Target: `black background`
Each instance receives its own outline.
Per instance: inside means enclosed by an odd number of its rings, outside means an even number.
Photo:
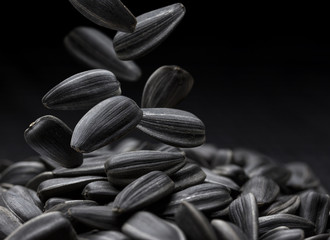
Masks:
[[[242,5],[238,2],[230,4],[214,1],[188,1],[182,1],[187,11],[185,17],[169,38],[150,54],[136,61],[143,71],[141,79],[136,83],[122,82],[123,95],[131,97],[139,104],[144,84],[152,72],[162,65],[178,65],[189,71],[196,81],[190,95],[177,107],[193,113],[204,121],[207,131],[207,141],[222,148],[246,147],[259,151],[276,159],[280,162],[303,161],[308,163],[319,176],[323,184],[327,186],[330,179],[328,172],[330,164],[330,96],[329,91],[330,67],[330,49],[328,20],[324,6],[279,5]],[[0,157],[19,161],[35,153],[25,143],[23,135],[24,131],[32,121],[45,114],[52,114],[60,118],[73,128],[84,112],[80,111],[74,112],[52,111],[44,108],[41,103],[41,98],[48,90],[69,76],[87,69],[73,60],[64,47],[63,38],[72,28],[82,25],[95,27],[111,37],[115,35],[115,31],[100,27],[87,20],[75,10],[69,1],[31,1],[23,3],[5,1],[1,7],[0,76]],[[174,3],[170,1],[135,1],[125,0],[125,4],[136,17],[145,12]]]

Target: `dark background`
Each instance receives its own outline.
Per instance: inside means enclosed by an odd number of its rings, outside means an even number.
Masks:
[[[328,33],[328,19],[321,6],[283,5],[241,5],[238,1],[230,5],[215,1],[188,1],[182,1],[187,11],[185,17],[169,38],[150,54],[136,61],[143,71],[141,79],[136,83],[122,82],[123,95],[132,97],[139,105],[144,84],[152,72],[162,65],[176,64],[191,72],[196,82],[190,94],[178,107],[193,113],[204,121],[207,131],[207,141],[222,148],[231,148],[242,147],[257,150],[282,162],[303,161],[308,163],[320,178],[323,184],[327,186],[330,179],[328,172],[330,164],[330,96],[329,91],[330,67],[330,45]],[[25,143],[23,135],[24,131],[32,121],[45,114],[52,114],[60,118],[73,128],[84,112],[80,111],[75,112],[53,111],[44,108],[41,103],[41,98],[48,90],[61,81],[70,76],[86,69],[70,57],[63,44],[63,38],[73,28],[80,25],[95,27],[111,37],[115,35],[115,31],[100,27],[87,20],[75,10],[69,1],[31,1],[24,3],[6,3],[2,4],[0,52],[0,158],[6,158],[18,161],[35,154]],[[171,1],[127,1],[123,1],[135,16],[154,9],[175,3]]]

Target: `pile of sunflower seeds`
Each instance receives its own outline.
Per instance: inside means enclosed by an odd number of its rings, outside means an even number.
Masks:
[[[42,116],[29,125],[24,134],[27,143],[37,154],[19,162],[1,161],[0,166],[0,239],[13,240],[57,239],[66,240],[155,239],[182,240],[186,239],[201,240],[267,240],[330,239],[329,210],[329,195],[309,166],[301,162],[282,164],[260,153],[247,149],[224,149],[206,142],[204,124],[198,117],[189,112],[175,108],[189,93],[195,81],[189,72],[176,65],[160,66],[146,81],[140,106],[132,99],[122,94],[120,81],[136,81],[141,77],[141,71],[134,60],[147,54],[155,48],[174,30],[185,14],[184,6],[178,3],[148,12],[136,17],[118,0],[70,0],[73,6],[82,14],[96,24],[118,31],[113,40],[95,28],[81,26],[74,29],[64,38],[65,46],[74,57],[91,69],[72,75],[52,88],[41,100],[46,108],[58,110],[86,110],[85,114],[72,130],[60,119],[51,115]],[[129,135],[134,129],[156,141],[147,141]]]

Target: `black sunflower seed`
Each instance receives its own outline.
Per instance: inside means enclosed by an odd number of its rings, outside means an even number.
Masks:
[[[237,165],[233,164],[228,164],[221,166],[217,166],[211,170],[217,175],[218,175],[230,178],[231,179],[240,186],[244,184],[249,178],[246,174],[243,168]]]
[[[297,195],[282,195],[284,196],[279,196],[275,201],[274,203],[273,203],[268,207],[262,211],[261,215],[270,215],[283,213],[290,214],[295,214],[300,205],[300,197]]]
[[[45,202],[43,211],[45,212],[50,209],[59,204],[66,202],[66,201],[70,201],[72,199],[67,198],[53,197],[51,198],[50,198]]]
[[[5,207],[0,206],[0,239],[4,239],[22,225],[21,221],[18,219],[16,215],[15,215]]]
[[[107,203],[111,201],[116,197],[119,192],[119,190],[114,187],[107,181],[96,181],[90,183],[86,185],[82,192],[83,197],[86,199],[93,200],[99,203]]]
[[[126,235],[119,231],[109,230],[105,230],[101,231],[97,230],[94,230],[89,232],[80,234],[78,235],[80,240],[110,240],[108,239],[115,240],[130,240],[130,238]]]
[[[271,230],[264,234],[259,238],[262,240],[303,240],[305,235],[303,230],[299,229],[290,229],[286,227],[278,227]]]
[[[224,221],[219,219],[215,219],[211,221],[211,223],[212,225],[218,238],[218,239],[227,240],[248,240],[248,239],[242,229],[240,228],[236,225],[230,222]]]
[[[46,171],[37,175],[32,178],[26,183],[26,187],[35,191],[37,191],[37,189],[40,183],[46,180],[54,178],[54,174],[50,171]]]
[[[206,175],[205,182],[213,183],[218,184],[227,188],[231,191],[238,192],[240,192],[240,187],[233,181],[229,178],[222,176],[220,176],[214,173],[210,170],[206,168],[202,167],[201,167],[203,171]]]

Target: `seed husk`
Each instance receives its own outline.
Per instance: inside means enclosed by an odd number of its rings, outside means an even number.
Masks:
[[[283,195],[285,196],[280,196],[268,207],[262,211],[261,215],[268,215],[279,214],[283,213],[286,214],[295,214],[300,205],[300,197],[297,195]]]
[[[43,204],[39,198],[36,191],[23,186],[17,185],[15,185],[9,189],[8,190],[9,193],[12,193],[17,195],[25,199],[32,204],[36,205],[38,208],[42,210],[43,208]]]
[[[136,18],[137,24],[134,32],[132,33],[117,32],[113,40],[113,45],[118,57],[123,60],[131,60],[139,58],[148,54],[162,43],[171,33],[177,26],[183,18],[185,14],[185,8],[183,4],[179,3],[177,3],[164,7],[145,13],[141,15]]]
[[[309,236],[314,234],[314,230],[315,226],[314,223],[304,218],[295,215],[289,214],[274,214],[276,215],[265,216],[259,217],[258,222],[259,220],[259,234],[263,234],[274,228],[281,226],[285,226],[291,229],[298,228],[303,230],[305,234],[305,236]]]
[[[80,240],[110,240],[108,239],[115,240],[130,240],[130,238],[121,232],[119,231],[107,230],[109,231],[104,230],[102,231],[94,230],[89,232],[80,234],[78,235]]]
[[[276,198],[280,192],[280,189],[276,182],[269,178],[261,176],[257,176],[248,180],[242,187],[242,194],[253,193],[256,199],[258,207],[259,206],[263,206],[272,203]]]
[[[0,239],[4,239],[10,234],[22,225],[21,221],[18,219],[16,215],[15,215],[5,207],[1,206],[0,207]]]
[[[31,148],[38,153],[47,157],[57,162],[63,166],[69,168],[76,167],[82,164],[83,160],[82,154],[75,151],[70,147],[70,142],[72,134],[72,131],[63,121],[56,117],[51,115],[47,115],[37,119],[37,120],[30,124],[30,126],[25,130],[24,135],[26,141]]]
[[[87,110],[94,106],[101,101],[114,96],[120,95],[121,93],[120,83],[117,80],[115,75],[111,72],[107,70],[101,69],[91,69],[93,70],[84,71],[73,75],[64,80],[55,86],[45,94],[42,100],[43,105],[47,108],[51,109],[60,110]]]
[[[236,225],[230,222],[224,221],[220,219],[214,219],[210,222],[213,227],[218,238],[218,239],[227,240],[248,240],[248,239],[243,231]]]
[[[50,213],[45,213],[38,216],[30,220],[24,224],[19,227],[6,238],[6,240],[37,240],[35,239],[42,240],[59,240],[57,239],[66,240],[78,240],[77,235],[71,224],[61,213],[57,212],[52,212]]]
[[[35,191],[37,191],[37,189],[40,183],[46,180],[54,178],[54,174],[50,171],[45,171],[35,176],[27,182],[26,187]]]
[[[315,233],[318,234],[324,233],[326,229],[328,220],[329,212],[329,196],[326,194],[319,193],[317,192],[311,191],[301,197],[300,209],[299,210],[299,215],[309,220],[315,224]]]
[[[113,211],[120,213],[130,212],[142,209],[155,202],[165,197],[173,192],[174,188],[174,182],[164,173],[160,171],[153,171],[140,177],[125,187],[116,197],[113,204]]]
[[[146,211],[139,211],[127,220],[122,227],[122,232],[128,236],[134,239],[155,240],[153,239],[164,240],[169,240],[167,239],[176,240],[185,240],[186,238],[183,233],[176,225],[164,220],[164,219],[158,217],[158,216]]]
[[[271,230],[264,234],[259,238],[262,240],[303,240],[305,235],[303,230],[299,229],[290,229],[286,227],[278,227]]]
[[[259,210],[258,210],[256,198],[254,197],[253,193],[249,193],[244,195],[241,195],[232,202],[229,206],[229,217],[232,222],[241,228],[248,238],[252,240],[258,240],[258,228],[259,230],[258,222]]]
[[[190,203],[183,201],[178,208],[175,214],[175,221],[176,223],[189,239],[194,240],[204,239],[207,240],[217,240],[216,235],[209,221],[204,214],[197,209]]]
[[[181,110],[177,109],[165,108],[143,108],[143,117],[141,121],[137,126],[138,129],[150,136],[166,144],[178,147],[196,147],[202,145],[205,141],[205,126],[201,120],[191,113]]]
[[[108,28],[114,30],[126,32],[133,32],[135,29],[137,21],[135,17],[125,5],[119,0],[104,0],[100,1],[82,0],[69,0],[76,10],[78,11],[85,17],[94,23],[103,27]]]
[[[72,148],[79,152],[91,152],[106,145],[111,143],[127,134],[135,128],[142,118],[142,111],[132,99],[124,96],[115,96],[101,102],[88,111],[80,120],[75,127],[72,135],[71,144]]]
[[[186,188],[199,184],[203,183],[206,177],[206,175],[202,169],[196,164],[188,163],[186,163],[183,167],[171,175],[170,177],[174,182],[175,183],[174,192],[180,191]]]
[[[115,155],[105,162],[104,167],[108,177],[109,182],[115,185],[122,185],[120,184],[126,185],[130,183],[139,177],[149,172],[154,171],[162,171],[170,175],[171,174],[179,170],[185,163],[185,156],[183,152],[164,152],[152,150],[142,150],[138,151],[134,151],[126,152],[119,154]]]
[[[119,59],[113,47],[113,43],[111,38],[96,28],[83,26],[80,26],[73,29],[65,36],[64,41],[64,45],[69,53],[78,61],[83,65],[89,68],[94,69],[104,69],[110,71],[120,80],[128,81],[132,82],[136,81],[141,77],[142,73],[140,68],[135,62],[131,61],[123,61]]]
[[[66,197],[75,196],[75,194],[79,195],[80,197],[82,189],[89,183],[94,181],[105,180],[107,179],[105,177],[95,176],[81,176],[83,177],[61,178],[56,178],[47,180],[41,183],[38,188],[37,192],[40,199],[44,202],[48,199],[52,197]]]
[[[114,187],[107,181],[96,181],[90,183],[86,185],[82,192],[83,197],[86,199],[93,200],[99,203],[107,203],[111,201],[116,197],[119,192],[119,190]]]
[[[166,65],[161,67],[154,71],[145,84],[142,96],[141,105],[142,108],[159,108],[164,107],[169,108],[173,108],[183,100],[189,93],[193,85],[194,80],[190,73],[178,66],[174,65]]]
[[[240,187],[233,181],[229,178],[222,176],[217,175],[207,168],[201,167],[203,171],[206,175],[205,182],[211,183],[218,184],[229,189],[230,191],[239,192],[240,192]]]

